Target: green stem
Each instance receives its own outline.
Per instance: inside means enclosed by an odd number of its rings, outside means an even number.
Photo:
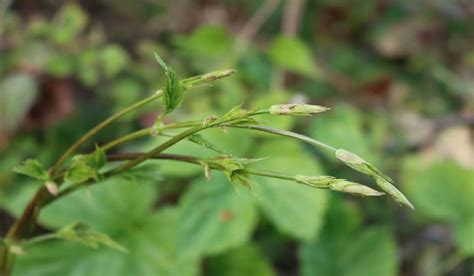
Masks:
[[[130,112],[135,110],[161,97],[163,93],[162,90],[159,90],[152,95],[142,100],[119,112],[115,114],[103,121],[84,135],[63,154],[59,159],[53,166],[50,173],[53,177],[57,171],[66,160],[83,144],[88,140],[95,135],[101,130],[116,120],[121,118]]]
[[[48,234],[42,235],[34,237],[28,240],[23,242],[22,245],[26,246],[30,246],[34,244],[48,240],[54,239],[57,238],[56,233],[50,233]]]
[[[325,150],[334,154],[335,154],[336,150],[336,149],[322,142],[316,140],[307,136],[303,135],[293,132],[284,130],[276,129],[270,127],[253,125],[240,125],[224,124],[224,126],[236,128],[248,129],[260,131],[287,137],[296,139],[304,142],[321,148]]]
[[[152,127],[148,128],[144,128],[121,137],[106,144],[100,147],[105,151],[107,151],[117,146],[133,140],[137,139],[151,135]],[[188,121],[190,122],[175,123],[164,125],[160,130],[185,128],[196,126],[202,124],[202,122],[200,121]]]
[[[166,149],[170,147],[189,136],[209,127],[210,126],[206,126],[200,125],[202,126],[197,126],[182,132],[158,146],[152,150],[129,162],[119,167],[112,170],[105,175],[108,176],[120,173],[129,169],[160,153]]]
[[[294,176],[278,173],[266,171],[257,171],[248,169],[244,169],[243,172],[249,174],[260,176],[268,177],[271,178],[275,178],[284,180],[295,181],[295,180]]]
[[[150,135],[151,131],[152,131],[152,127],[148,128],[145,128],[126,135],[121,137],[106,144],[101,147],[105,152],[117,146],[133,140],[141,138]],[[191,127],[202,125],[202,121],[188,121],[186,122],[167,124],[160,128],[160,130],[175,129]],[[258,110],[247,115],[249,116],[256,116],[260,115],[269,114],[268,108],[264,110]]]

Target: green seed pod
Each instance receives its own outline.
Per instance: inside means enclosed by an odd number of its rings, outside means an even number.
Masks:
[[[294,178],[296,182],[304,184],[312,187],[319,188],[327,188],[330,186],[331,182],[335,180],[335,178],[331,176],[312,176],[296,175]]]
[[[295,177],[295,181],[312,187],[319,188],[327,188],[336,191],[362,196],[380,196],[385,194],[375,190],[371,188],[361,184],[352,182],[342,179],[337,179],[331,176],[307,176],[297,175]]]
[[[364,196],[381,196],[385,194],[386,193],[380,192],[369,187],[361,184],[352,182],[345,180],[339,180],[332,183],[331,184],[329,188],[332,190],[341,192],[348,193],[355,195]]]
[[[329,108],[324,106],[304,104],[282,104],[278,105],[272,105],[269,110],[270,114],[277,115],[303,116],[311,116],[311,115],[323,112],[324,112],[331,109]]]

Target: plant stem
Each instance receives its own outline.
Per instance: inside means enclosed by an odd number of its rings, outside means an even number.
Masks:
[[[135,110],[161,97],[163,93],[162,90],[159,90],[152,95],[142,100],[119,112],[115,114],[103,121],[84,135],[64,153],[54,165],[51,169],[50,173],[53,177],[57,171],[66,160],[85,142],[95,135],[101,130],[116,120],[121,118],[130,112]]]
[[[105,151],[107,151],[117,146],[130,141],[150,135],[151,131],[152,131],[152,127],[148,128],[145,128],[131,133],[114,140],[100,147]],[[190,121],[188,122],[176,123],[164,125],[160,130],[170,129],[174,129],[190,127],[196,126],[202,124],[202,122],[200,121]]]
[[[152,127],[148,128],[145,128],[131,133],[114,140],[100,147],[105,151],[107,151],[117,146],[127,142],[147,136],[151,133]],[[167,124],[160,128],[160,130],[175,129],[191,127],[202,125],[202,121],[189,121],[177,123]],[[255,116],[260,115],[269,114],[268,108],[263,110],[259,110],[253,112],[247,115],[249,116]]]
[[[34,237],[22,243],[22,245],[27,246],[48,240],[57,238],[56,233],[50,233],[48,234],[42,235]]]
[[[159,153],[147,158],[149,159],[170,160],[189,163],[198,165],[202,165],[204,160],[202,158],[191,156],[186,155],[172,154]],[[272,178],[274,178],[291,181],[295,181],[294,176],[290,175],[266,171],[259,171],[248,169],[243,169],[242,172],[248,174]],[[144,153],[121,153],[117,154],[111,154],[107,156],[107,160],[112,162],[117,161],[126,161],[130,160],[134,161],[143,156],[144,156]],[[70,186],[65,189],[59,193],[57,197],[53,198],[49,201],[45,202],[44,206],[45,206],[60,198],[61,198],[73,192],[82,187],[93,183],[86,182],[74,186]],[[211,166],[210,168],[218,170],[220,168]]]
[[[296,139],[307,143],[321,148],[325,150],[334,154],[336,151],[336,149],[324,143],[304,135],[303,135],[289,131],[284,130],[276,129],[270,127],[254,125],[239,125],[225,124],[222,126],[237,128],[256,130],[273,134],[287,137]]]
[[[105,175],[109,176],[117,174],[127,170],[143,162],[148,159],[149,159],[158,154],[182,140],[190,136],[191,135],[209,127],[210,126],[206,126],[200,125],[202,126],[197,126],[182,132],[158,146],[154,149],[127,163],[119,167],[112,170]]]

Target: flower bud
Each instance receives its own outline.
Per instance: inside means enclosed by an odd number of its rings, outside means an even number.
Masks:
[[[55,182],[53,181],[46,181],[44,184],[49,193],[55,196],[58,196],[59,192],[59,188]]]
[[[317,188],[327,188],[330,186],[331,182],[335,180],[335,178],[331,176],[312,176],[296,175],[294,178],[296,182],[300,183]]]
[[[233,74],[237,71],[232,69],[229,69],[225,70],[220,70],[207,73],[201,76],[201,81],[206,82],[213,81],[226,77],[233,75]]]
[[[338,180],[338,181],[331,183],[330,187],[328,187],[332,190],[341,192],[348,193],[355,195],[364,196],[381,196],[385,194],[385,193],[375,190],[367,186],[345,180]]]
[[[337,179],[331,176],[306,176],[298,175],[294,177],[297,182],[317,188],[327,188],[336,191],[362,196],[380,196],[385,194],[375,190],[371,188],[364,185],[352,182],[342,179]]]
[[[304,104],[282,104],[278,105],[272,105],[269,110],[270,114],[275,115],[280,115],[301,116],[309,116],[329,110],[330,108],[324,106]]]

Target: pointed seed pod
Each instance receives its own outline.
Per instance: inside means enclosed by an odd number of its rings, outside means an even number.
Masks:
[[[269,110],[270,114],[275,115],[280,115],[301,116],[309,116],[329,110],[330,110],[330,108],[323,106],[318,105],[300,104],[282,104],[278,105],[272,105]]]

